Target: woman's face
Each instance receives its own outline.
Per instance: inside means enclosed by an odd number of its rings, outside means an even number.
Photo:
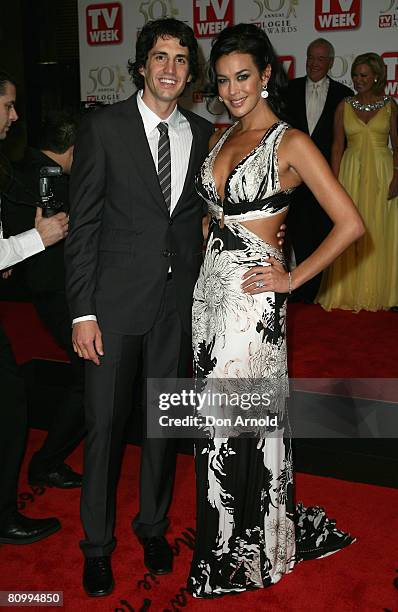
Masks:
[[[269,64],[261,76],[259,71],[250,54],[235,52],[221,56],[215,64],[219,96],[222,98],[227,108],[232,115],[238,118],[243,117],[254,110],[259,105],[265,102],[261,97],[261,92],[264,85],[268,82],[271,72],[271,67]]]
[[[367,93],[371,91],[374,86],[375,82],[376,75],[367,64],[360,64],[355,67],[352,76],[353,83],[355,90],[359,93]]]

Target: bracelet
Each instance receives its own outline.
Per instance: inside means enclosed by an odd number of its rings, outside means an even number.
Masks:
[[[288,292],[290,296],[292,293],[292,282],[291,273],[289,270],[288,275]]]

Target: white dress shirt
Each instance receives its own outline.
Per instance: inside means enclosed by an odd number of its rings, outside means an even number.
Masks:
[[[44,245],[38,232],[35,228],[6,239],[3,238],[3,229],[1,219],[1,197],[0,199],[0,270],[11,266],[45,249]]]
[[[176,106],[170,116],[166,119],[158,117],[145,103],[142,98],[143,93],[142,89],[137,96],[137,106],[143,122],[145,132],[156,170],[157,168],[158,144],[160,135],[157,125],[161,122],[167,123],[169,127],[168,131],[170,143],[171,167],[171,196],[170,213],[171,215],[181,195],[184,185],[187,172],[192,144],[192,132],[188,121]],[[73,319],[73,324],[83,321],[90,320],[97,320],[95,315],[87,315]]]
[[[16,236],[12,236],[7,239],[0,237],[0,270],[11,266],[39,252],[43,251],[45,247],[37,230],[33,228]]]
[[[170,143],[171,167],[171,199],[170,214],[172,213],[181,195],[186,177],[192,143],[192,132],[188,121],[176,106],[172,113],[166,120],[159,117],[146,105],[142,99],[142,91],[140,91],[137,97],[137,105],[143,121],[145,132],[154,162],[156,170],[157,168],[158,144],[160,135],[157,125],[161,122],[167,123],[169,127],[168,131]]]
[[[306,111],[309,134],[311,135],[323,111],[325,104],[329,86],[329,80],[327,75],[317,82],[312,81],[308,76],[306,80]]]

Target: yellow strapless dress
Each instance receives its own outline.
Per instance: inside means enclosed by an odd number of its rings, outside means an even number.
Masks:
[[[393,174],[393,164],[392,153],[388,146],[391,109],[390,101],[377,112],[367,124],[362,121],[347,101],[344,106],[344,125],[347,141],[347,145],[340,164],[339,180],[354,201],[363,219],[366,229],[365,235],[345,251],[324,273],[320,289],[316,300],[326,311],[335,308],[357,311],[362,309],[372,311],[387,309],[398,304],[398,198],[387,200],[388,190]]]

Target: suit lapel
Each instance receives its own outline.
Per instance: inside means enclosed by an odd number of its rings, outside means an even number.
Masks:
[[[159,184],[157,172],[149,146],[145,132],[141,116],[137,106],[136,93],[125,102],[124,110],[120,115],[120,120],[117,126],[118,136],[130,153],[132,160],[132,166],[146,184],[148,191],[156,202],[163,208],[166,214],[168,214],[167,207]]]
[[[334,81],[328,77],[329,81],[329,85],[327,95],[324,106],[322,112],[314,129],[312,135],[313,137],[320,123],[322,123],[326,116],[330,113],[334,114]]]
[[[300,83],[301,90],[297,98],[298,109],[298,113],[301,118],[303,129],[308,135],[309,132],[307,119],[306,108],[306,77],[303,77]]]

